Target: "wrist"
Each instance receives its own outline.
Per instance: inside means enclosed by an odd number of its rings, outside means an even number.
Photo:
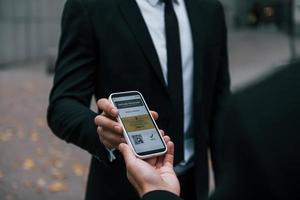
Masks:
[[[158,186],[154,186],[146,185],[142,187],[142,191],[140,193],[140,197],[141,197],[150,192],[158,190],[160,190],[162,189]]]
[[[180,196],[180,191],[176,191],[175,189],[169,187],[162,184],[160,185],[154,185],[156,186],[150,185],[145,185],[142,187],[142,191],[140,193],[140,197],[142,197],[146,194],[151,192],[161,190],[159,191],[164,191],[169,192],[175,195]]]

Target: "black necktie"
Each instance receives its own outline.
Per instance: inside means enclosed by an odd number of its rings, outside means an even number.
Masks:
[[[175,143],[175,162],[183,161],[183,142],[184,144],[183,137],[184,132],[183,123],[183,112],[184,114],[183,105],[183,96],[182,65],[181,56],[180,37],[178,23],[176,15],[173,6],[173,0],[163,0],[165,3],[165,25],[166,37],[167,55],[167,59],[168,75],[167,73],[168,81],[168,88],[173,106],[173,112],[171,117],[173,118],[170,131],[171,130],[175,132],[171,134]]]

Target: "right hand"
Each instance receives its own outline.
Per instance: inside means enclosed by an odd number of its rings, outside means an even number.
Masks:
[[[105,146],[106,148],[111,149],[118,148],[119,144],[122,143],[126,143],[126,141],[123,135],[123,130],[121,124],[117,121],[118,111],[116,107],[107,99],[103,98],[99,100],[98,99],[97,104],[98,108],[103,111],[101,114],[96,117],[95,118],[95,123],[97,127],[97,132],[99,136],[100,140]],[[152,116],[155,120],[158,118],[158,114],[155,112],[151,111]]]
[[[126,144],[120,144],[119,149],[123,156],[125,160],[127,172],[127,176],[129,180],[134,187],[137,191],[140,197],[142,197],[147,193],[156,190],[163,190],[171,192],[179,196],[180,194],[180,185],[175,173],[173,169],[174,151],[174,144],[169,140],[171,139],[167,136],[164,137],[168,148],[167,154],[157,157],[151,158],[146,160],[142,160],[138,158],[136,158],[130,147]]]

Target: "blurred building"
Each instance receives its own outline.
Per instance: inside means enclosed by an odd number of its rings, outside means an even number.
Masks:
[[[294,18],[295,27],[295,31],[297,35],[300,35],[300,0],[294,0],[293,12]]]
[[[12,63],[21,62],[33,61],[47,58],[56,54],[60,32],[60,22],[63,6],[66,0],[0,0],[0,66]],[[298,6],[298,10],[295,5],[294,13],[295,13],[296,30],[300,30],[300,0],[219,0],[223,3],[229,28],[253,28],[266,25],[272,25],[283,31],[287,31],[289,24],[289,20],[291,16],[291,10],[289,7],[289,2],[294,1]]]
[[[260,26],[273,25],[280,30],[286,31],[288,30],[292,12],[291,11],[291,4],[292,0],[221,0],[224,6],[228,21],[229,27],[240,28],[251,27],[255,28]],[[295,2],[298,0],[294,0]]]
[[[0,51],[0,65],[4,65],[12,63],[32,61],[46,58],[49,53],[50,52],[57,48],[60,31],[60,20],[61,14],[65,0],[0,0],[0,42],[1,46]]]

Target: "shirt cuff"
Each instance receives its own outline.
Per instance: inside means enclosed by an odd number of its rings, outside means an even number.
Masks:
[[[109,154],[108,153],[108,158],[110,162],[113,162],[116,158],[115,153],[114,155],[115,149],[113,149],[115,148],[111,149],[105,147]]]
[[[93,157],[97,160],[105,165],[108,165],[112,163],[117,157],[118,156],[115,156],[113,152],[115,151],[115,149],[109,150],[109,149],[105,147],[105,145],[100,142],[99,138],[98,137],[99,142],[95,150],[92,154]]]

